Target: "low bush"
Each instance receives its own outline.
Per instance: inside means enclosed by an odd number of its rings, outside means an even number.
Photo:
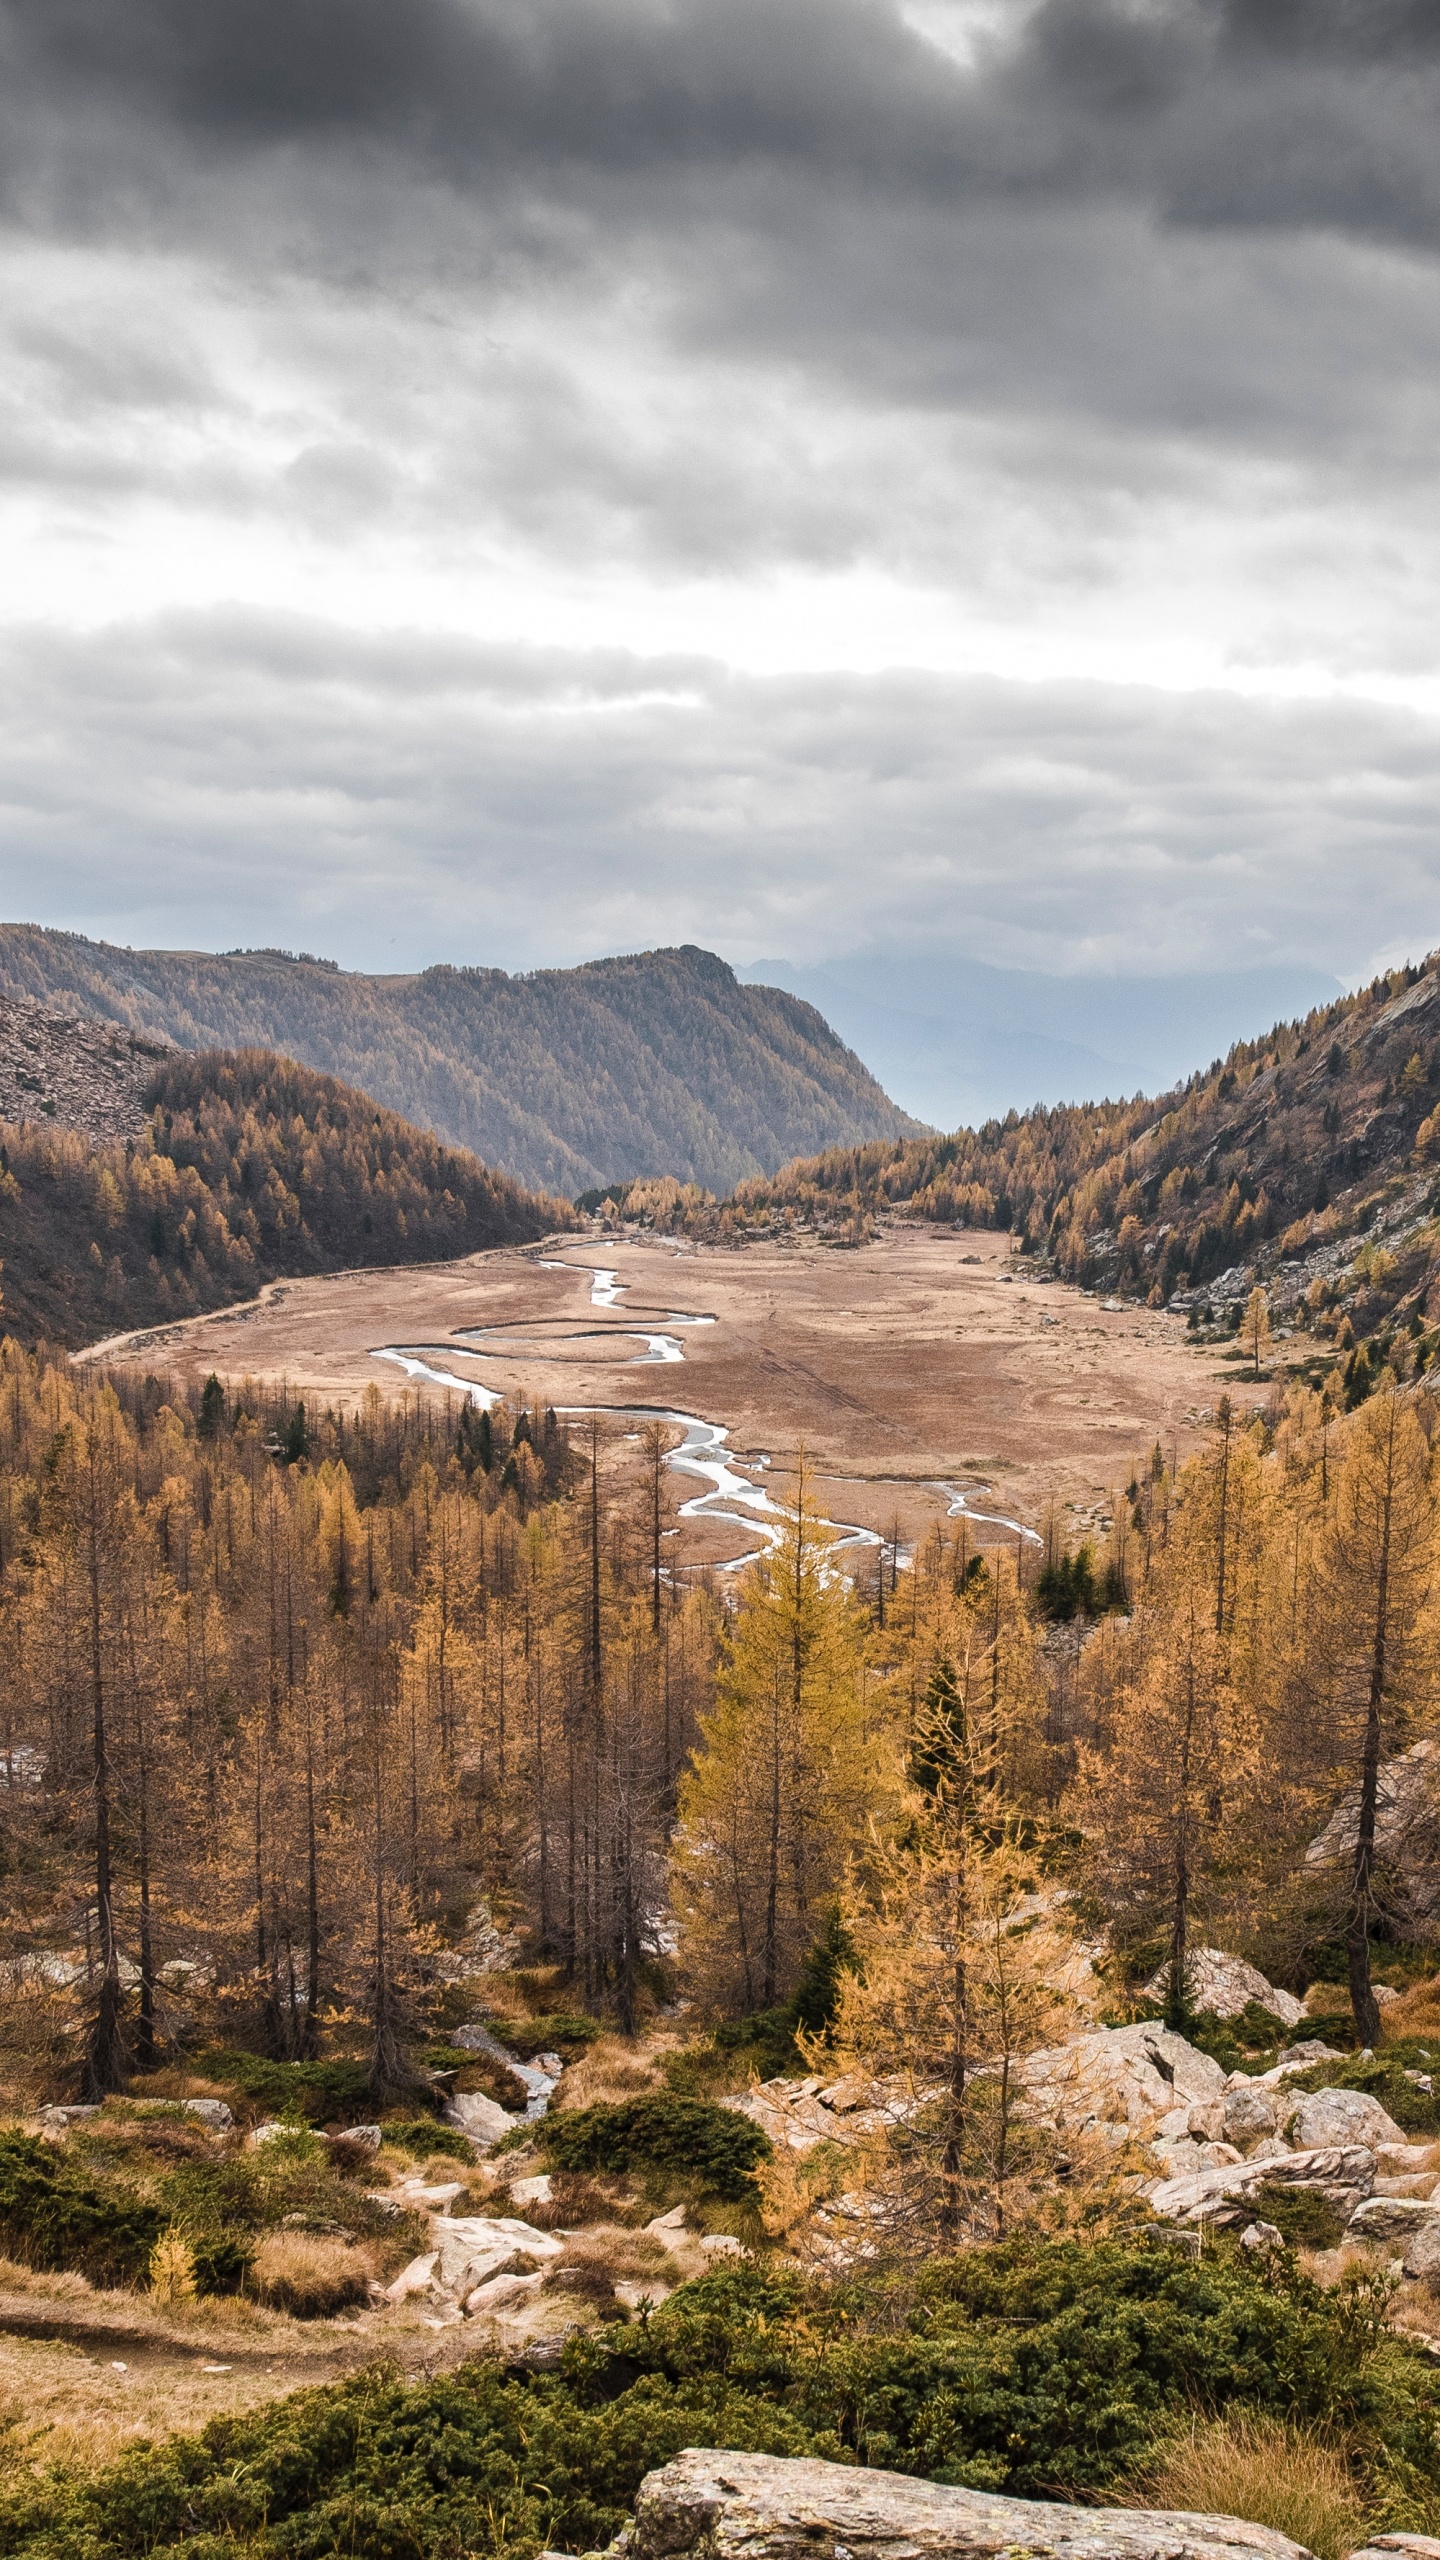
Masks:
[[[1422,2067],[1411,2062],[1408,2046],[1386,2047],[1368,2061],[1357,2056],[1318,2062],[1294,2074],[1286,2085],[1288,2090],[1310,2093],[1333,2088],[1357,2089],[1374,2097],[1405,2132],[1416,2134],[1433,2134],[1440,2130],[1440,2110],[1433,2094],[1423,2091],[1405,2076],[1407,2068]]]
[[[417,2059],[425,2069],[445,2073],[447,2089],[468,2092],[477,2091],[489,2096],[512,2113],[523,2113],[529,2094],[525,2085],[506,2064],[485,2053],[474,2054],[463,2048],[438,2045],[425,2050]]]
[[[551,2050],[567,2061],[576,2058],[607,2031],[600,2021],[581,2014],[552,2013],[522,2019],[492,2017],[488,2024],[497,2042],[503,2043],[519,2060],[528,2062]]]
[[[752,2169],[771,2152],[768,2138],[750,2119],[706,2101],[663,2093],[547,2116],[534,2129],[539,2146],[552,2166],[567,2170],[618,2173],[649,2170],[666,2172],[726,2200],[742,2201],[753,2195]]]
[[[1262,2181],[1256,2197],[1256,2212],[1278,2230],[1289,2247],[1327,2250],[1337,2246],[1344,2233],[1346,2216],[1318,2190],[1297,2187],[1279,2179]]]
[[[386,2122],[383,2126],[384,2141],[418,2159],[440,2156],[473,2166],[476,2156],[474,2144],[458,2127],[446,2126],[430,2116]]]
[[[295,2231],[270,2233],[256,2249],[246,2288],[269,2306],[301,2319],[330,2316],[367,2298],[371,2267],[364,2254],[343,2240]]]
[[[23,2262],[42,2267],[73,2269],[102,2284],[134,2282],[144,2278],[152,2253],[169,2217],[151,2203],[123,2188],[107,2188],[91,2181],[63,2154],[35,2137],[12,2131],[0,2133],[0,2247]]]
[[[1287,2261],[1258,2269],[1224,2245],[1199,2265],[1151,2248],[1055,2242],[973,2251],[914,2277],[831,2285],[739,2264],[680,2289],[651,2317],[570,2342],[558,2372],[522,2376],[478,2359],[412,2386],[379,2369],[133,2454],[96,2476],[14,2478],[0,2497],[0,2546],[15,2560],[218,2560],[241,2548],[250,2560],[452,2560],[530,2560],[541,2547],[586,2551],[613,2537],[645,2472],[692,2445],[848,2460],[1021,2495],[1115,2499],[1175,2458],[1179,2432],[1245,2411],[1297,2437],[1344,2441],[1371,2523],[1422,2527],[1440,2495],[1440,2378],[1397,2343],[1381,2341],[1343,2293],[1326,2296]],[[1231,2428],[1231,2496],[1249,2497],[1239,2480],[1248,2437]]]
[[[208,2080],[228,2089],[237,2089],[276,2115],[295,2113],[316,2124],[354,2122],[367,2113],[367,2070],[360,2061],[346,2060],[278,2062],[243,2051],[212,2050],[197,2057],[197,2067]]]

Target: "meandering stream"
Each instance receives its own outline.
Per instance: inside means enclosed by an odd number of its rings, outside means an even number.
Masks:
[[[646,1346],[627,1366],[684,1365],[685,1353],[677,1329],[715,1324],[714,1315],[664,1309],[630,1310],[631,1321],[558,1330],[547,1321],[459,1329],[446,1343],[415,1343],[378,1347],[371,1356],[395,1363],[414,1379],[458,1391],[487,1411],[504,1401],[504,1392],[440,1363],[461,1354],[470,1359],[517,1358],[511,1346],[526,1340],[532,1353],[542,1355],[546,1346],[597,1339],[631,1339]],[[556,1406],[564,1418],[670,1422],[684,1433],[680,1444],[666,1454],[665,1464],[674,1474],[704,1483],[706,1488],[679,1505],[679,1519],[724,1521],[759,1537],[762,1544],[720,1567],[732,1571],[781,1541],[790,1512],[739,1471],[728,1445],[729,1428],[678,1409],[648,1404]],[[538,1268],[583,1274],[591,1280],[590,1306],[605,1310],[619,1309],[630,1288],[614,1269],[547,1258]],[[1009,1518],[974,1508],[966,1492],[945,1481],[931,1487],[947,1499],[947,1515],[1005,1529],[1019,1538],[1039,1544],[1035,1531]],[[889,1544],[880,1534],[860,1524],[826,1520],[823,1525],[836,1533],[832,1552]],[[640,1315],[659,1317],[655,1327],[633,1320]],[[903,1548],[896,1561],[910,1561]]]

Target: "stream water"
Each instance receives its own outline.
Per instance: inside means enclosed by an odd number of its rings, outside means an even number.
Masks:
[[[679,1427],[684,1436],[664,1461],[673,1474],[701,1482],[707,1488],[680,1504],[679,1518],[723,1521],[758,1537],[762,1544],[720,1568],[732,1571],[781,1541],[790,1513],[740,1471],[728,1444],[728,1427],[683,1411],[652,1404],[601,1406],[556,1406],[563,1417],[582,1419],[597,1415],[640,1422],[662,1420]],[[646,1346],[627,1366],[684,1365],[685,1352],[677,1329],[712,1325],[718,1320],[712,1314],[660,1309],[631,1311],[658,1317],[664,1330],[633,1321],[541,1333],[521,1325],[479,1326],[458,1331],[444,1344],[418,1343],[380,1347],[371,1356],[395,1363],[414,1379],[457,1390],[488,1411],[503,1402],[503,1392],[441,1363],[459,1354],[474,1360],[517,1357],[512,1347],[531,1332],[531,1349],[542,1356],[546,1345],[627,1337]],[[629,1291],[617,1270],[550,1258],[539,1263],[540,1269],[577,1272],[590,1278],[590,1305],[616,1311]],[[963,1515],[1031,1539],[1035,1534],[1020,1524],[972,1509],[964,1493],[945,1483],[934,1488],[946,1496],[951,1517]],[[822,1525],[835,1532],[832,1553],[887,1544],[877,1532],[857,1523],[826,1520]]]

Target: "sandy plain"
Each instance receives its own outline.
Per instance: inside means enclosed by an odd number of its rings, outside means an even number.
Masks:
[[[273,1285],[247,1305],[92,1347],[84,1360],[141,1365],[198,1383],[213,1370],[233,1389],[246,1379],[284,1380],[310,1403],[353,1403],[367,1389],[461,1393],[472,1383],[516,1401],[612,1412],[618,1455],[643,1414],[695,1415],[728,1429],[731,1462],[780,1497],[802,1445],[829,1515],[911,1540],[963,1495],[970,1506],[1034,1524],[1056,1503],[1071,1534],[1106,1516],[1108,1497],[1159,1440],[1182,1457],[1197,1442],[1225,1384],[1245,1397],[1234,1368],[1187,1344],[1183,1318],[1130,1305],[1112,1311],[1081,1291],[1017,1274],[1006,1236],[894,1224],[859,1249],[824,1248],[809,1239],[736,1248],[690,1246],[651,1236],[559,1238],[542,1247],[496,1251],[443,1265],[360,1271]],[[713,1519],[683,1523],[683,1558],[718,1561],[753,1549],[755,1536]],[[700,1488],[671,1480],[676,1501]]]

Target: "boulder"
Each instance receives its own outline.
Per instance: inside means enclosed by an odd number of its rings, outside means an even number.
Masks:
[[[495,2276],[477,2286],[467,2297],[464,2307],[468,2315],[473,2316],[496,2312],[503,2307],[514,2307],[544,2283],[543,2270],[529,2274],[503,2273]]]
[[[1400,2129],[1377,2100],[1364,2091],[1336,2087],[1307,2095],[1299,2100],[1284,2126],[1295,2149],[1311,2150],[1338,2145],[1363,2144],[1371,2151],[1404,2139]]]
[[[944,2560],[953,2555],[1003,2555],[1010,2560],[1183,2560],[1238,2560],[1238,2555],[1264,2555],[1264,2560],[1308,2560],[1301,2547],[1275,2531],[1220,2516],[1090,2507],[1012,2498],[841,2464],[739,2452],[688,2450],[641,2481],[632,2522],[611,2549],[633,2560],[827,2560]]]
[[[546,2172],[509,2182],[509,2193],[512,2201],[521,2205],[548,2204],[552,2201],[552,2183],[550,2173]]]
[[[1415,2228],[1407,2238],[1402,2260],[1405,2275],[1416,2278],[1440,2276],[1440,2219],[1432,2217]]]
[[[1361,2145],[1287,2153],[1280,2159],[1242,2161],[1238,2167],[1211,2168],[1158,2183],[1150,2190],[1150,2209],[1161,2218],[1185,2223],[1226,2225],[1251,2219],[1254,2200],[1263,2181],[1274,2180],[1323,2193],[1348,2219],[1373,2185],[1373,2154]]]
[[[1376,2176],[1374,2190],[1378,2196],[1406,2197],[1428,2199],[1436,2188],[1437,2176],[1433,2170],[1409,2174],[1388,2173]]]
[[[1409,2241],[1417,2232],[1440,2225],[1440,2205],[1422,2199],[1373,2195],[1356,2207],[1347,2227],[1347,2238],[1387,2242],[1402,2240]]]
[[[563,2255],[563,2242],[512,2217],[451,2217],[437,2216],[431,2228],[438,2252],[434,2278],[436,2290],[454,2296],[467,2295],[498,2274],[511,2272],[517,2259],[546,2261]]]
[[[1242,2085],[1227,2090],[1222,2109],[1223,2138],[1237,2146],[1243,2152],[1249,2150],[1253,2144],[1276,2133],[1277,2121],[1275,2103],[1268,2091]]]
[[[1377,2554],[1409,2554],[1409,2560],[1440,2560],[1440,2539],[1417,2533],[1397,2532],[1372,2535],[1361,2551],[1351,2555],[1351,2560],[1374,2560]]]
[[[444,2111],[446,2122],[461,2129],[480,2151],[488,2149],[504,2135],[514,2130],[518,2119],[482,2092],[456,2092],[450,2098]]]
[[[383,2138],[381,2125],[377,2123],[348,2126],[328,2139],[343,2141],[360,2149],[373,2153],[378,2152]]]
[[[1029,2115],[1060,2130],[1081,2130],[1091,2125],[1110,2126],[1143,2139],[1152,2139],[1160,2123],[1186,2105],[1187,2127],[1191,2108],[1223,2096],[1227,2076],[1215,2061],[1163,2026],[1142,2022],[1128,2027],[1091,2031],[1061,2046],[1031,2054],[1016,2067]]]
[[[384,2299],[397,2305],[413,2294],[425,2291],[429,2286],[436,2270],[438,2253],[431,2251],[420,2256],[410,2262],[384,2291]]]
[[[1303,2003],[1294,1995],[1271,1984],[1257,1968],[1238,1957],[1211,1947],[1191,1951],[1185,1962],[1186,1995],[1194,2011],[1228,2019],[1238,2016],[1253,2001],[1290,2028],[1303,2016]],[[1168,1985],[1169,1965],[1165,1964],[1144,1987],[1148,1998],[1163,1999]]]
[[[1403,1885],[1411,1917],[1422,1918],[1432,1912],[1440,1895],[1440,1736],[1420,1740],[1394,1759],[1382,1763],[1378,1771],[1375,1846],[1379,1860]],[[1345,1792],[1327,1826],[1308,1846],[1304,1863],[1309,1870],[1346,1869],[1353,1858],[1358,1819],[1359,1786]]]
[[[213,2131],[220,2132],[230,2129],[234,2121],[231,2108],[223,2101],[208,2096],[183,2100],[184,2109]]]

